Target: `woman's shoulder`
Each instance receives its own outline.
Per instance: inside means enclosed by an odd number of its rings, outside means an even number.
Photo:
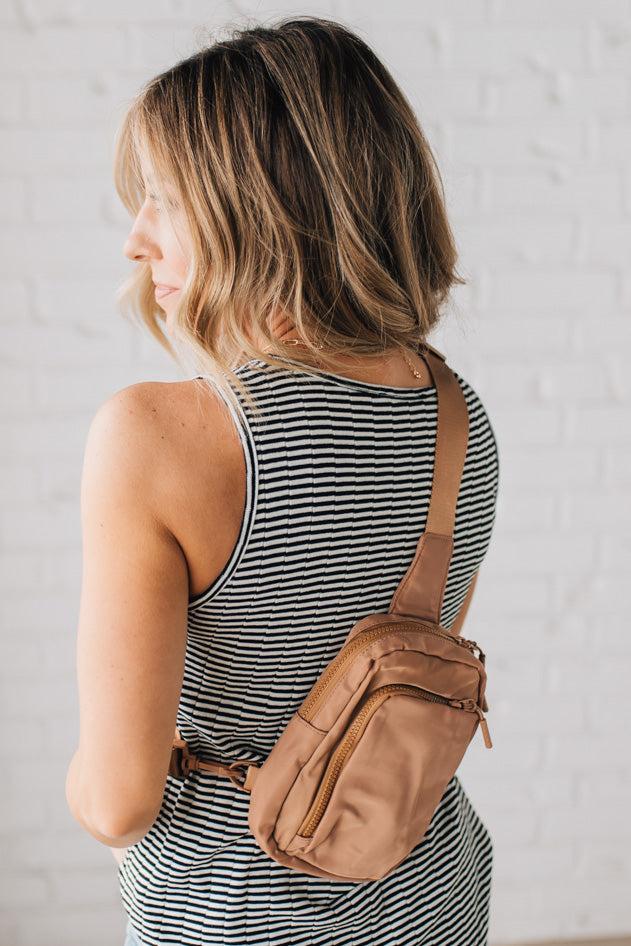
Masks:
[[[88,441],[98,441],[101,448],[120,451],[131,469],[138,471],[139,494],[144,486],[155,498],[156,491],[166,518],[172,518],[169,509],[178,503],[177,497],[196,495],[196,481],[207,490],[213,481],[221,483],[232,474],[239,457],[240,446],[238,435],[225,411],[219,394],[207,385],[201,385],[193,379],[175,382],[145,381],[134,383],[115,392],[98,408],[91,424]]]
[[[221,399],[218,394],[206,385],[202,387],[194,379],[174,382],[150,381],[136,382],[115,392],[98,408],[93,422],[106,422],[115,425],[121,434],[134,435],[129,444],[130,449],[143,449],[154,447],[157,442],[166,448],[192,432],[198,434],[200,430],[217,431],[216,424],[223,415]]]

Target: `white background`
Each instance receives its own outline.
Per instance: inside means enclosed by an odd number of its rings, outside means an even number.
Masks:
[[[331,16],[356,30],[385,61],[411,100],[438,158],[467,286],[456,291],[433,342],[484,399],[500,446],[500,496],[495,527],[465,630],[488,654],[490,752],[478,733],[460,768],[460,778],[495,840],[490,944],[631,933],[629,702],[631,643],[629,610],[631,444],[629,361],[631,353],[631,2],[622,0],[425,0],[415,3],[348,0],[288,7],[239,5],[253,21],[271,22],[283,13]],[[85,434],[97,407],[119,388],[143,380],[175,380],[183,376],[153,341],[118,314],[113,294],[131,266],[121,252],[130,223],[112,185],[113,137],[127,103],[143,81],[199,48],[206,29],[244,23],[231,5],[158,0],[90,2],[0,0],[0,254],[1,596],[0,708],[4,735],[0,804],[0,946],[117,946],[125,924],[112,853],[82,831],[66,809],[65,772],[78,740],[75,645],[81,571],[79,488]]]

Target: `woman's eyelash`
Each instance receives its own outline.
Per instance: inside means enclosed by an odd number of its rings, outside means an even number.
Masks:
[[[157,205],[160,206],[160,201],[159,196],[154,193],[148,192],[147,197]],[[175,210],[179,206],[175,200],[168,200],[168,206]]]
[[[161,213],[159,199],[156,194],[152,193],[148,193],[147,196],[154,204],[154,208],[156,213]]]

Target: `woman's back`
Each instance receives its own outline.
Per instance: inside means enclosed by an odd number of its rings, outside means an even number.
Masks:
[[[186,661],[177,725],[193,751],[202,758],[227,763],[241,757],[263,762],[316,680],[341,647],[351,627],[365,614],[386,610],[413,556],[425,524],[432,483],[437,410],[435,387],[396,388],[334,375],[295,374],[254,359],[236,370],[262,408],[257,418],[243,401],[233,417],[242,441],[246,481],[244,514],[232,555],[216,581],[189,601]],[[194,771],[184,783],[168,776],[161,812],[145,837],[128,851],[119,871],[123,901],[142,944],[323,944],[480,946],[486,942],[492,861],[492,841],[455,776],[450,782],[424,839],[391,874],[379,881],[360,884],[319,879],[283,867],[258,848],[247,826],[248,795],[226,779]],[[487,413],[474,390],[456,372],[469,408],[469,442],[456,513],[454,546],[441,615],[442,626],[451,626],[488,548],[494,519],[499,473],[497,446]]]

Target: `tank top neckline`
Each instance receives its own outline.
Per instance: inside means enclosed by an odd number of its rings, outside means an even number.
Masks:
[[[319,372],[318,375],[310,376],[315,380],[326,379],[338,384],[365,391],[401,397],[414,396],[435,391],[435,386],[431,385],[417,388],[377,384],[327,372]],[[252,365],[268,366],[268,363],[261,359],[252,359],[241,366],[242,368]],[[304,363],[285,356],[276,356],[279,360],[289,362],[298,366]]]

